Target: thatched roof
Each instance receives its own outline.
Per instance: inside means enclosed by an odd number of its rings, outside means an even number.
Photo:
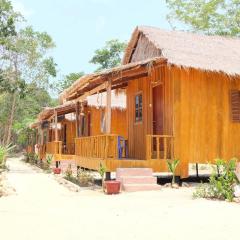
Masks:
[[[120,91],[122,92],[117,93],[114,91],[112,91],[111,94],[111,108],[116,109],[122,109],[122,110],[126,108],[126,95],[125,91]],[[106,107],[106,92],[103,92],[98,94],[92,95],[87,97],[87,104],[88,106],[97,107]]]
[[[144,52],[151,50],[151,56],[157,57],[158,56],[166,58],[168,63],[185,67],[190,67],[204,70],[222,72],[231,75],[240,75],[240,38],[235,38],[216,36],[209,36],[185,32],[179,31],[170,31],[164,30],[154,27],[140,26],[135,29],[130,40],[123,59],[123,64],[127,64],[130,62],[136,48],[139,37],[144,36],[158,51],[153,51],[153,48],[148,46],[141,46],[142,58],[137,60],[144,60]]]
[[[42,110],[39,114],[38,116],[38,120],[40,121],[48,119],[52,116],[53,116],[56,111],[57,115],[62,115],[71,113],[76,111],[76,103],[72,101],[71,102],[67,102],[61,105],[59,105],[55,107],[47,107]],[[97,94],[90,96],[89,95],[84,103],[86,106],[99,108],[97,107],[105,107],[106,105],[106,93],[104,92],[102,93]],[[112,91],[112,95],[111,99],[112,101],[111,105],[112,109],[117,109],[124,110],[126,107],[126,95],[124,91],[117,93],[114,91]]]
[[[113,80],[112,81],[112,89],[124,87],[125,82],[127,85],[127,81],[132,79],[141,77],[146,76],[149,72],[150,67],[156,65],[160,65],[166,63],[166,59],[157,57],[159,58],[146,59],[146,60],[137,62],[119,66],[114,68],[95,73],[82,76],[81,78],[76,81],[67,89],[62,92],[59,97],[61,102],[69,101],[70,100],[74,100],[88,91],[95,88],[104,83],[109,79]]]

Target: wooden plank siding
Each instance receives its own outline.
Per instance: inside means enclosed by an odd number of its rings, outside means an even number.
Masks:
[[[117,134],[123,136],[126,140],[128,136],[127,131],[126,111],[125,109],[121,109],[113,108],[111,112],[112,116],[111,119],[111,134]],[[91,108],[85,110],[85,114],[87,117],[87,113],[90,113],[91,119],[91,124],[90,128],[91,136],[93,136],[103,134],[101,131],[101,114],[105,112],[105,110],[104,108],[100,109],[102,108],[91,107]]]
[[[129,154],[130,158],[137,159],[146,159],[146,135],[153,134],[153,128],[152,97],[152,88],[157,84],[163,84],[164,94],[164,104],[163,135],[172,135],[173,117],[173,87],[169,79],[169,73],[166,66],[162,66],[154,69],[150,68],[150,75],[147,77],[140,78],[136,80],[130,81],[127,88],[127,108],[128,130],[129,150]],[[143,101],[143,117],[142,122],[135,122],[135,96],[140,93],[142,93]]]
[[[228,160],[233,157],[240,157],[240,145],[238,144],[240,140],[240,123],[233,122],[231,118],[230,103],[230,93],[231,89],[240,89],[240,78],[230,77],[221,73],[203,71],[194,69],[181,68],[174,66],[168,68],[174,87],[174,137],[175,157],[179,158],[181,162],[179,172],[181,176],[188,176],[188,163],[205,163],[209,162],[214,163],[214,159],[221,158]]]

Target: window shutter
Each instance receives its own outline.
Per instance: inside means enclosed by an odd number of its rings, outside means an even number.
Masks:
[[[232,121],[235,122],[240,122],[240,91],[238,90],[231,90],[231,105]]]

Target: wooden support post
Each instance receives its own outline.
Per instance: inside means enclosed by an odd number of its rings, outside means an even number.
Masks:
[[[80,104],[78,101],[76,104],[76,137],[80,137]]]
[[[112,87],[111,80],[108,81],[107,91],[106,106],[106,133],[109,134],[111,133],[111,89]]]
[[[196,163],[196,175],[198,179],[199,177],[198,164],[199,163]]]
[[[57,122],[58,124],[57,113],[55,109],[54,111],[54,113],[55,117],[54,115],[55,119],[55,141],[58,141],[58,133]]]
[[[105,175],[105,179],[106,181],[111,180],[111,172],[106,172]]]
[[[40,142],[42,146],[44,143],[44,135],[42,125],[40,127],[41,141],[42,142]]]

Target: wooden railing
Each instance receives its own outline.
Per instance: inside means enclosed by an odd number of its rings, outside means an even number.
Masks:
[[[48,142],[46,145],[46,153],[51,154],[61,154],[62,150],[62,142],[60,141],[54,141],[52,142]]]
[[[63,143],[62,146],[62,154],[66,154],[73,155],[75,154],[75,143],[69,143],[65,145]]]
[[[158,159],[158,160],[162,159],[166,160],[167,159],[172,159],[174,158],[173,153],[173,140],[174,140],[173,136],[169,135],[147,135],[146,138],[146,158],[147,160],[154,159]]]
[[[118,143],[118,135],[115,135],[111,134],[109,135],[101,135],[86,137],[76,138],[75,141],[75,153],[77,156],[93,158],[101,158],[108,159],[106,158],[117,159],[118,157],[117,145]]]

